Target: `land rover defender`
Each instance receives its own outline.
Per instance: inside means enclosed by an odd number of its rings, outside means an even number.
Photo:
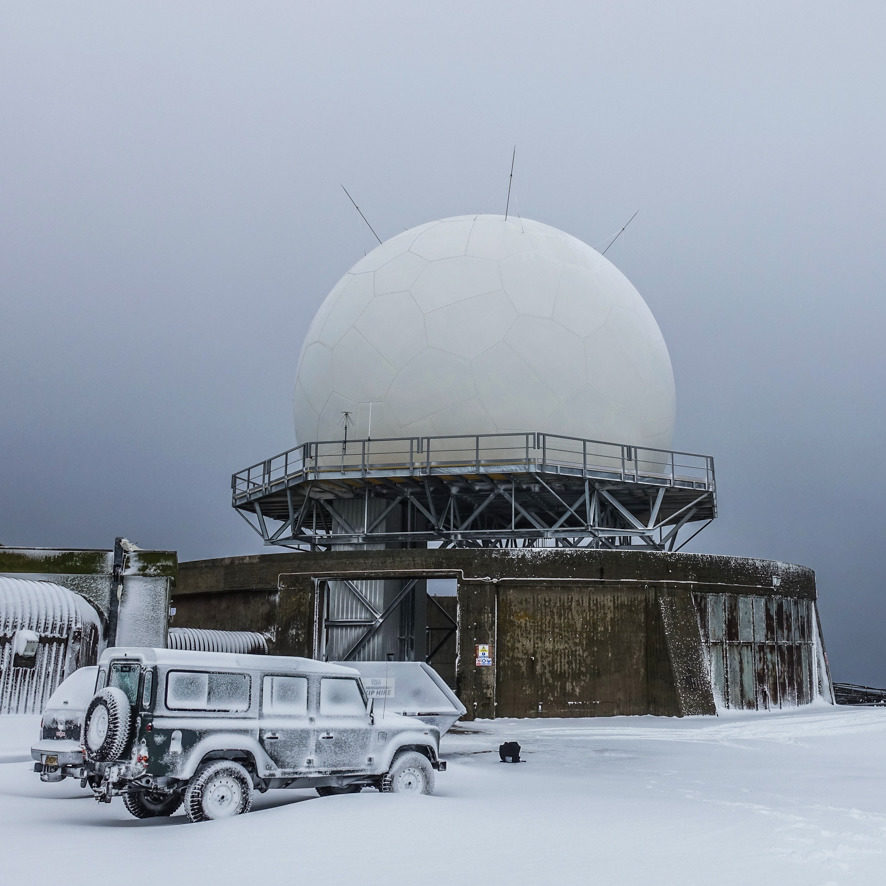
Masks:
[[[191,822],[219,818],[248,812],[254,792],[277,788],[314,788],[322,795],[356,792],[367,786],[386,792],[432,793],[436,771],[446,770],[439,756],[440,729],[415,719],[393,714],[377,716],[355,669],[302,658],[142,648],[109,648],[101,656],[95,694],[87,707],[83,730],[85,757],[83,781],[102,802],[120,794],[127,810],[137,818],[172,815],[181,805]]]

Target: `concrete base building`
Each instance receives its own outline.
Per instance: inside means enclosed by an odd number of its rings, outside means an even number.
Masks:
[[[324,657],[324,649],[339,625],[328,617],[328,591],[350,583],[359,595],[360,581],[413,582],[450,580],[455,596],[428,596],[426,624],[414,628],[425,633],[429,661],[455,689],[471,717],[575,717],[641,714],[673,715],[714,714],[718,708],[771,709],[833,698],[817,611],[814,573],[807,568],[772,561],[716,556],[631,550],[495,549],[411,549],[273,554],[181,563],[174,601],[177,621],[212,629],[240,628],[265,633],[272,653]],[[386,612],[373,611],[367,601],[362,618],[349,618],[348,627],[376,637],[389,619],[408,624],[396,607]],[[410,606],[407,592],[398,605]],[[394,647],[385,654],[399,657]]]
[[[720,707],[765,709],[832,698],[810,570],[781,563],[679,553],[718,513],[713,456],[672,450],[676,388],[667,347],[649,307],[627,278],[598,251],[554,227],[507,214],[458,216],[418,226],[381,243],[344,275],[321,304],[307,330],[296,373],[292,420],[298,445],[239,471],[232,476],[232,505],[266,543],[303,552],[182,564],[175,599],[177,617],[194,626],[268,632],[273,651],[334,660],[427,660],[454,686],[471,717],[713,714]],[[434,591],[449,581],[448,596]]]

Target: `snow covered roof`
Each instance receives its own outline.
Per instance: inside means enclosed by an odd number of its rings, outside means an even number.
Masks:
[[[256,655],[235,653],[195,651],[145,647],[112,647],[105,650],[101,657],[100,664],[107,664],[111,659],[130,658],[138,659],[146,664],[168,666],[238,668],[258,668],[269,671],[279,668],[284,672],[297,671],[301,673],[313,673],[343,676],[359,676],[358,670],[351,668],[300,657]]]
[[[51,582],[0,576],[0,636],[11,637],[19,630],[31,630],[42,636],[67,636],[72,629],[90,623],[100,627],[100,619],[96,611],[84,598],[67,588]]]

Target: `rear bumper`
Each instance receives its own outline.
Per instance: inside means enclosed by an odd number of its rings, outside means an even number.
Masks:
[[[38,761],[45,766],[83,766],[85,759],[84,753],[78,742],[72,741],[53,741],[47,740],[35,744],[31,749],[31,756],[33,760]]]
[[[77,742],[69,741],[45,741],[39,743],[31,748],[31,757],[35,760],[34,771],[40,774],[41,781],[50,782],[60,781],[67,777],[81,777],[81,771],[85,764],[85,755]]]

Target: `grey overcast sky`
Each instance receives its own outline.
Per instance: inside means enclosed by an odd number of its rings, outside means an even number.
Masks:
[[[518,146],[511,211],[554,225],[600,248],[637,209],[636,219],[608,254],[645,296],[669,344],[679,395],[675,447],[716,456],[721,516],[690,549],[793,561],[816,569],[825,637],[835,678],[886,686],[884,391],[884,237],[886,233],[886,3],[876,2],[482,2],[421,3],[173,2],[4,0],[0,6],[0,433],[0,542],[10,545],[108,547],[116,534],[191,559],[259,551],[258,539],[230,506],[230,473],[293,445],[291,396],[298,351],[312,315],[335,281],[376,242],[339,189],[345,183],[383,238],[425,221],[456,214],[503,211],[512,146]]]

